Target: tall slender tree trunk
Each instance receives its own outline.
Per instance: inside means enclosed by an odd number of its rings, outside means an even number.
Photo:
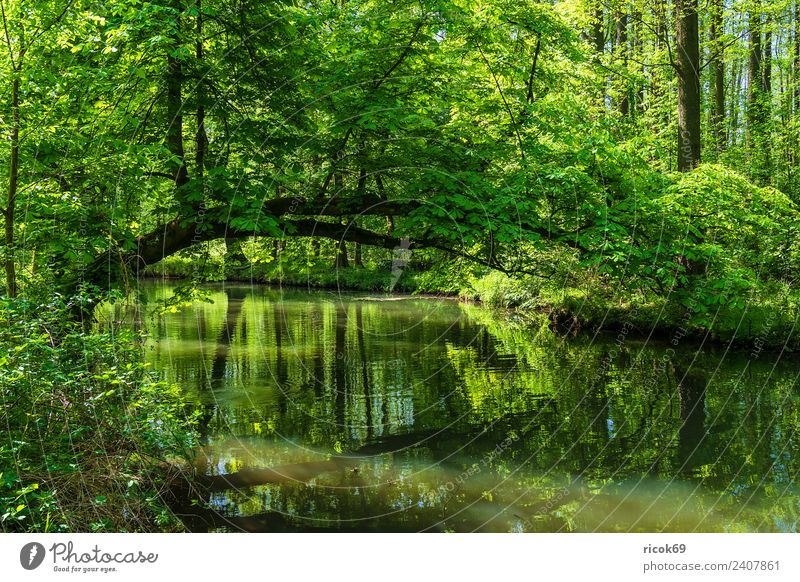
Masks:
[[[644,56],[644,32],[642,27],[643,17],[641,9],[635,7],[632,16],[633,22],[632,27],[632,45],[631,49],[637,61],[641,63],[639,70],[642,79],[649,78]],[[633,111],[638,115],[644,111],[645,93],[645,82],[637,81],[633,91],[633,97],[634,103]]]
[[[795,115],[800,118],[800,0],[796,0],[795,4],[794,23],[794,89]]]
[[[800,165],[800,126],[800,28],[800,0],[796,0],[794,8],[794,57],[793,84],[795,136],[794,149],[795,161],[795,165]]]
[[[665,89],[665,84],[659,69],[653,69],[649,83],[650,103],[649,108],[655,113],[651,117],[651,129],[654,131],[660,131],[663,126],[668,122],[668,114],[662,105],[664,101]],[[655,0],[653,24],[653,48],[654,54],[663,55],[663,48],[666,40],[666,20],[664,0]]]
[[[761,16],[760,3],[756,1],[749,15],[749,30],[750,40],[748,66],[747,145],[749,156],[750,175],[758,184],[765,184],[769,182],[771,173],[769,129],[768,125],[770,101],[770,95],[764,91],[767,87],[764,70],[763,31]]]
[[[367,170],[363,167],[359,171],[359,176],[357,186],[358,195],[362,197],[365,195],[367,179]],[[354,266],[363,267],[361,243],[357,242],[354,242]],[[363,141],[360,145],[362,151],[365,147]],[[357,222],[353,224],[357,226]]]
[[[196,113],[197,119],[195,157],[197,176],[202,179],[205,171],[205,160],[208,148],[208,139],[205,124],[205,88],[204,79],[198,79],[196,94],[197,104]],[[196,8],[198,12],[196,19],[196,57],[198,66],[202,75],[203,69],[204,50],[203,43],[203,18],[202,13],[201,0],[196,0]]]
[[[602,2],[596,6],[593,23],[593,38],[596,55],[599,56],[603,54],[605,46],[604,14],[604,13]]]
[[[21,67],[20,62],[14,72],[14,77],[12,83],[12,117],[11,140],[11,150],[9,166],[9,181],[6,207],[4,211],[5,223],[5,268],[7,295],[12,298],[17,296],[17,289],[14,244],[15,210],[18,186],[20,118],[19,109],[19,75]]]
[[[364,266],[362,258],[362,245],[356,241],[354,244],[354,265],[360,267]]]
[[[175,171],[174,178],[175,185],[180,188],[188,183],[189,179],[186,165],[183,141],[182,90],[183,76],[181,59],[168,53],[167,58],[166,87],[167,91],[167,121],[168,127],[166,135],[167,146],[171,154],[178,159],[178,166]],[[175,0],[172,7],[180,14],[181,8],[179,0]],[[180,17],[175,16],[175,27],[180,29]],[[175,39],[176,46],[180,39]]]
[[[623,117],[629,114],[630,97],[629,99],[630,87],[627,68],[628,58],[628,16],[624,9],[620,7],[615,14],[615,46],[617,53],[617,59],[623,71],[622,81],[618,103],[618,110]]]
[[[776,171],[772,158],[772,149],[774,142],[772,137],[773,117],[773,106],[772,102],[773,92],[773,70],[772,66],[773,44],[772,17],[768,12],[765,16],[764,29],[764,53],[762,59],[762,91],[764,96],[765,116],[767,123],[765,129],[765,138],[766,142],[765,155],[765,183],[770,183],[777,178]]]
[[[349,262],[348,258],[346,241],[342,237],[338,242],[337,247],[337,251],[334,264],[334,268],[345,268],[349,267]],[[335,191],[337,196],[341,194],[343,187],[343,178],[341,174],[337,173],[334,176]]]
[[[334,265],[335,268],[349,268],[349,262],[346,242],[344,239],[340,239],[337,246],[337,252]]]
[[[770,96],[772,92],[772,51],[773,47],[772,42],[771,20],[767,17],[764,30],[764,49],[762,59],[762,90],[765,96]]]
[[[740,144],[741,129],[739,124],[742,94],[742,88],[743,66],[740,62],[733,65],[731,105],[730,116],[730,120],[727,126],[729,144],[735,146]]]
[[[751,150],[755,131],[760,115],[759,100],[762,80],[761,67],[762,52],[761,47],[761,38],[760,15],[756,12],[751,12],[749,18],[749,47],[748,70],[748,125],[747,129],[748,145]]]
[[[714,134],[717,150],[722,152],[727,146],[727,134],[725,124],[725,77],[724,44],[722,39],[724,35],[723,0],[712,0],[710,29],[712,58],[712,67],[714,94],[714,108],[712,116],[712,129]]]
[[[375,180],[378,192],[378,196],[380,200],[387,200],[387,198],[383,181],[380,175],[376,174],[375,176]],[[387,234],[391,236],[394,231],[394,220],[392,215],[386,215],[387,225]]]
[[[605,48],[605,18],[603,4],[601,1],[596,1],[593,21],[592,24],[592,34],[595,53],[593,57],[595,63],[601,63]],[[602,76],[603,81],[600,86],[599,97],[601,105],[605,105],[606,95],[606,86],[605,75]]]
[[[676,42],[678,77],[678,161],[677,166],[679,171],[688,171],[699,165],[701,158],[701,96],[699,60],[699,31],[697,5],[697,0],[676,0]]]

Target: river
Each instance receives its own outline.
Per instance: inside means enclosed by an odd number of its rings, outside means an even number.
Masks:
[[[797,531],[800,506],[798,490],[800,403],[797,356],[726,350],[725,346],[648,340],[637,331],[565,337],[523,322],[513,315],[447,299],[295,290],[230,284],[208,286],[208,301],[142,319],[148,335],[147,359],[167,380],[179,384],[199,417],[202,445],[194,462],[201,475],[247,477],[211,489],[199,515],[185,520],[192,530],[299,531],[461,531],[533,532],[656,531]],[[142,289],[148,311],[159,305],[171,292],[170,286],[148,284]]]

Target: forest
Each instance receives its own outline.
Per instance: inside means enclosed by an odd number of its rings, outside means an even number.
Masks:
[[[166,494],[183,475],[177,468],[205,445],[217,417],[187,395],[187,376],[166,373],[144,353],[153,328],[121,325],[133,302],[163,321],[217,305],[216,356],[208,356],[211,388],[232,374],[224,358],[248,343],[241,323],[248,299],[216,291],[222,282],[381,296],[451,297],[487,310],[471,318],[513,318],[520,331],[481,327],[520,361],[533,361],[510,337],[536,330],[566,342],[594,336],[654,338],[675,346],[684,341],[721,346],[760,361],[800,350],[795,324],[800,313],[800,244],[800,0],[498,0],[0,0],[0,213],[3,223],[0,311],[0,394],[4,437],[0,441],[0,519],[3,531],[183,531],[186,527]],[[358,333],[345,324],[351,309],[319,311],[338,358],[350,340],[362,371],[374,364],[361,322],[403,315],[355,308]],[[335,361],[319,377],[337,390],[365,390],[367,426],[376,422],[375,377],[351,378]],[[328,435],[332,452],[365,450],[394,431]],[[280,356],[304,324],[283,331],[277,323],[266,341]],[[448,364],[465,375],[484,349],[472,357],[452,354]],[[587,365],[604,372],[623,364],[594,354]],[[171,284],[168,297],[141,286],[151,279]],[[681,391],[681,436],[693,421]],[[347,424],[347,399],[335,413]]]

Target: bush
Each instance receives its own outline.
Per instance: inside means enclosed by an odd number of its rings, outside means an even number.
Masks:
[[[159,468],[170,456],[187,452],[194,445],[193,418],[187,414],[178,389],[162,382],[144,366],[137,335],[126,331],[100,331],[85,333],[85,326],[69,317],[75,303],[56,297],[44,306],[16,299],[0,302],[0,399],[3,405],[2,424],[7,430],[7,441],[0,443],[0,524],[3,531],[162,531],[180,526],[159,501]]]
[[[527,278],[513,278],[496,271],[490,271],[487,275],[470,279],[467,287],[461,292],[462,296],[474,300],[478,300],[489,306],[502,308],[519,307],[528,303],[539,293],[539,287]]]

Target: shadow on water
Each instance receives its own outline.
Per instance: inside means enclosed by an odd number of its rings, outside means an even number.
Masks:
[[[499,314],[447,300],[406,298],[390,301],[340,294],[303,292],[230,285],[212,288],[213,303],[198,303],[181,311],[147,319],[150,360],[166,379],[179,383],[200,412],[201,443],[192,468],[195,478],[167,499],[191,531],[796,531],[800,505],[797,491],[799,399],[794,362],[749,361],[747,355],[688,345],[674,348],[628,340],[620,346],[612,341],[557,337],[547,330],[528,329]],[[169,293],[168,287],[146,287],[152,301]]]

